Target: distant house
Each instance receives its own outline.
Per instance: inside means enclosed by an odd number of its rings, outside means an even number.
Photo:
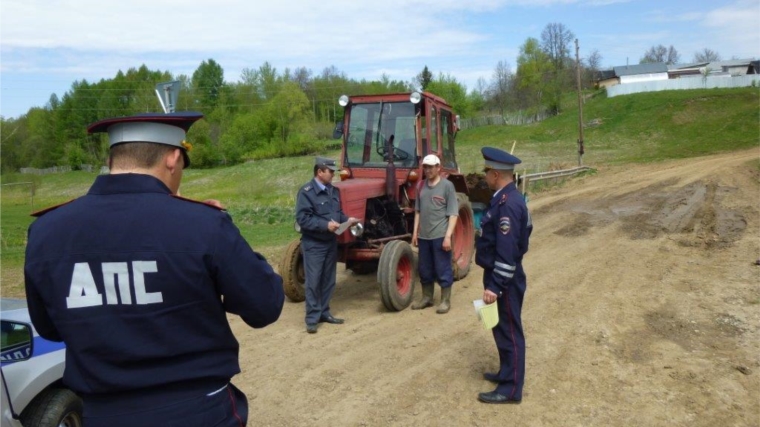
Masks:
[[[619,84],[619,81],[615,74],[614,70],[602,70],[597,72],[596,79],[596,84],[597,88],[604,88],[618,84]]]
[[[605,88],[619,84],[664,80],[668,80],[668,66],[664,63],[645,63],[641,64],[618,66],[614,67],[610,70],[600,71],[598,75],[597,86]]]
[[[664,63],[644,63],[640,64],[612,67],[616,76],[619,78],[620,84],[662,80],[668,80],[668,66]]]
[[[747,74],[760,74],[760,60],[754,60],[750,62],[750,66]]]
[[[709,75],[715,77],[729,77],[740,76],[750,74],[760,74],[758,71],[758,61],[747,59],[741,60],[734,60],[694,63],[690,64],[679,64],[672,66],[668,72],[669,78],[696,77]]]
[[[740,60],[720,61],[719,63],[723,71],[728,73],[732,76],[739,76],[756,73],[753,64],[753,60],[749,59]]]

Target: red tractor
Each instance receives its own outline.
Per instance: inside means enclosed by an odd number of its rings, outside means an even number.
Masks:
[[[459,206],[459,216],[453,238],[453,266],[455,281],[464,278],[470,270],[474,251],[475,223],[467,183],[457,164],[455,153],[455,138],[458,127],[458,118],[444,99],[429,93],[412,93],[340,97],[339,103],[344,109],[344,119],[336,125],[334,137],[343,139],[341,158],[340,181],[333,184],[339,190],[343,210],[346,215],[358,218],[362,221],[338,237],[338,261],[358,275],[376,271],[382,302],[388,310],[399,311],[408,307],[412,300],[417,281],[416,255],[411,246],[415,201],[423,175],[421,160],[426,154],[436,154],[442,161],[441,177],[451,181],[456,189]],[[291,301],[300,302],[305,299],[305,279],[300,239],[293,241],[285,251],[280,267],[285,293]]]

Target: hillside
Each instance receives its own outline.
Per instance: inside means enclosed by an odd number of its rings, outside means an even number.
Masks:
[[[673,158],[691,157],[758,146],[760,137],[760,91],[756,88],[661,92],[624,96],[608,99],[600,91],[584,103],[584,123],[594,123],[585,129],[585,147],[584,164],[594,167],[639,162],[657,162]],[[299,185],[311,178],[312,156],[251,162],[231,167],[204,170],[188,169],[181,189],[183,196],[197,199],[216,198],[226,206],[248,241],[258,250],[271,255],[277,254],[281,246],[298,236],[292,229],[293,219],[294,195]],[[509,149],[516,140],[515,154],[522,158],[524,169],[530,172],[577,166],[577,104],[568,101],[566,110],[558,116],[537,124],[524,126],[489,126],[460,132],[457,138],[457,155],[462,173],[478,172],[482,169],[481,147],[488,145]],[[34,194],[31,184],[2,186],[1,229],[2,295],[21,295],[23,291],[22,271],[25,234],[31,219],[28,215],[32,210],[66,201],[86,193],[95,175],[83,172],[42,176],[7,174],[1,176],[3,184],[34,182]],[[340,152],[332,151],[324,154],[337,158]]]

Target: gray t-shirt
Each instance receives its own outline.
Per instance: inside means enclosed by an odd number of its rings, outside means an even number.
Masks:
[[[437,184],[433,187],[429,186],[427,179],[421,184],[418,196],[415,202],[415,210],[420,212],[419,227],[418,239],[433,239],[445,237],[446,231],[448,227],[448,217],[453,216],[458,216],[458,202],[456,196],[456,192],[453,183],[447,179],[441,178]]]

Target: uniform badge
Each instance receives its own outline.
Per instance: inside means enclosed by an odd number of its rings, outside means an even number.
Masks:
[[[508,217],[501,217],[499,221],[499,228],[501,232],[501,233],[505,235],[509,233],[511,227],[510,224],[510,218]]]
[[[304,187],[303,190],[306,191],[310,191],[311,187],[311,185],[308,185]]]
[[[503,193],[498,203],[500,205],[506,203],[508,197],[506,193]]]

